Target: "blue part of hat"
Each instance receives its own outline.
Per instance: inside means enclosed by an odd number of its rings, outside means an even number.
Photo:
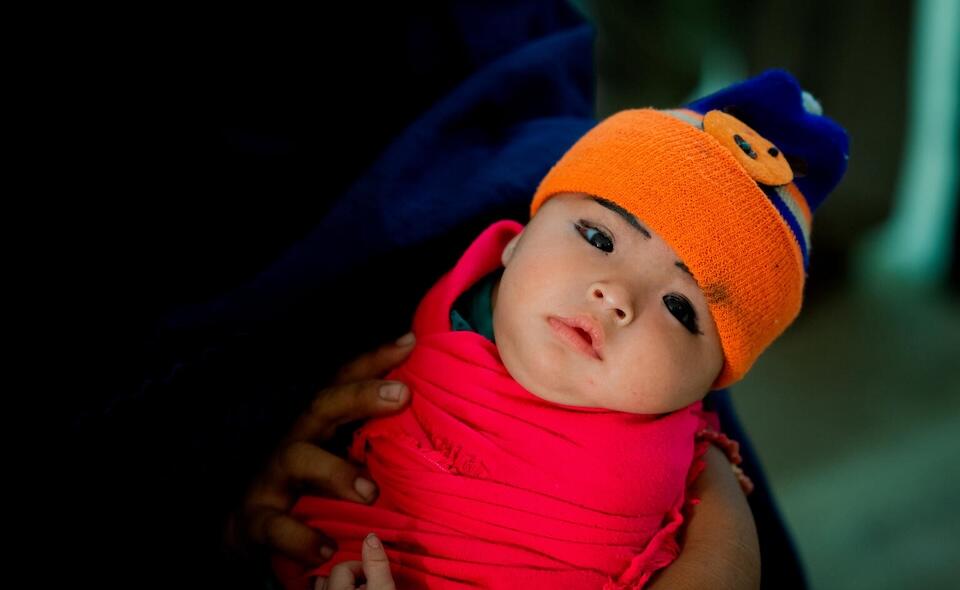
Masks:
[[[776,145],[789,161],[795,176],[794,183],[803,195],[813,213],[840,181],[846,170],[849,151],[849,140],[846,131],[833,120],[816,112],[808,112],[804,105],[804,94],[797,80],[785,70],[770,69],[757,76],[727,87],[690,103],[685,107],[703,114],[715,110],[722,110],[744,122],[762,136]]]
[[[809,251],[806,242],[801,236],[803,235],[797,218],[774,187],[766,186],[758,183],[759,186],[774,205],[781,216],[787,223],[795,238],[800,249],[803,262],[803,267],[805,271],[809,268]]]

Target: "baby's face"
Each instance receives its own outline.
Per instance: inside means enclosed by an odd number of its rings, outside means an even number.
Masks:
[[[661,414],[685,407],[705,395],[722,367],[723,355],[717,330],[702,292],[671,247],[647,227],[648,237],[621,216],[583,193],[564,193],[546,201],[527,225],[505,248],[502,257],[505,269],[494,294],[494,332],[498,349],[507,371],[525,388],[539,397],[564,405],[594,407],[644,414]],[[574,328],[563,329],[556,319],[579,317],[591,319],[602,336],[602,348],[597,355],[592,349],[596,339],[582,340]]]

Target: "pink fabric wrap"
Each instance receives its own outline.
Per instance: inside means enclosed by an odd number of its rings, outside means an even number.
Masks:
[[[502,363],[495,345],[477,332],[451,331],[449,312],[456,298],[499,265],[503,247],[523,226],[513,220],[494,222],[473,242],[456,265],[434,285],[418,306],[412,326],[418,340],[408,359],[386,377],[406,383],[413,393],[409,406],[395,415],[371,420],[357,430],[349,456],[367,464],[381,492],[373,505],[313,496],[300,497],[291,513],[337,540],[339,551],[324,565],[310,570],[278,554],[273,557],[274,572],[288,590],[306,588],[312,576],[327,575],[337,562],[361,559],[361,542],[370,531],[383,541],[398,588],[602,588],[606,590],[642,587],[653,573],[673,561],[679,553],[676,536],[688,498],[688,487],[704,467],[701,457],[709,443],[694,438],[703,427],[720,428],[715,414],[703,411],[701,401],[662,417],[555,404],[531,394],[511,378]]]

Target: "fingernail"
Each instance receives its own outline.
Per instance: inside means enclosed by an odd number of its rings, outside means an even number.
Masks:
[[[397,339],[396,344],[400,346],[407,346],[413,344],[415,341],[415,337],[412,331]]]
[[[362,477],[355,478],[354,488],[361,496],[368,500],[370,500],[374,495],[376,491],[376,487],[374,483]]]
[[[385,384],[380,387],[379,392],[380,397],[384,400],[396,402],[400,400],[405,387],[402,383],[390,383],[389,384]]]
[[[380,547],[380,543],[378,539],[374,533],[370,533],[365,539],[365,543],[370,547],[375,549]]]

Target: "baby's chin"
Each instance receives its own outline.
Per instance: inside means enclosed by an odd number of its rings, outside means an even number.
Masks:
[[[510,341],[497,333],[498,350],[503,365],[513,380],[534,396],[549,402],[564,405],[580,407],[595,407],[591,403],[586,403],[572,392],[562,392],[559,387],[554,387],[537,377],[545,374],[556,378],[558,372],[545,366],[537,367],[529,366],[511,352],[514,347],[509,344],[503,347],[500,343]]]

